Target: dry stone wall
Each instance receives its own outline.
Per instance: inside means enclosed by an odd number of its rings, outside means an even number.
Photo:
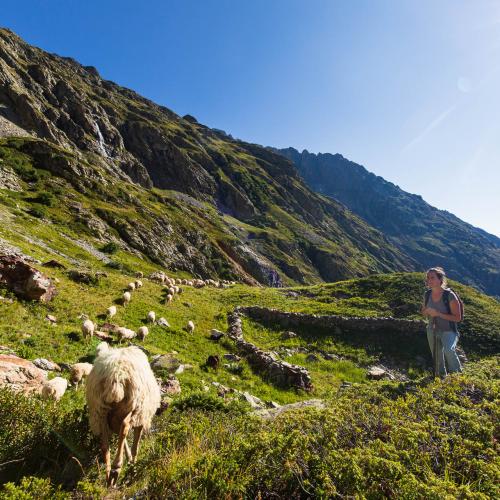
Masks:
[[[235,310],[234,312],[228,315],[228,336],[235,341],[236,346],[239,352],[247,358],[248,362],[261,372],[267,378],[275,384],[288,387],[294,387],[308,391],[312,390],[313,386],[308,370],[302,367],[279,360],[274,354],[262,350],[253,344],[243,339],[242,324],[239,310]]]

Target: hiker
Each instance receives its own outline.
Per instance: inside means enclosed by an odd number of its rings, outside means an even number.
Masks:
[[[434,376],[445,377],[447,373],[445,365],[445,358],[448,372],[462,372],[462,366],[455,350],[458,339],[457,323],[462,320],[461,306],[459,299],[455,293],[447,288],[446,272],[440,267],[432,267],[426,273],[426,284],[428,289],[425,294],[422,314],[428,318],[427,337],[434,362]]]

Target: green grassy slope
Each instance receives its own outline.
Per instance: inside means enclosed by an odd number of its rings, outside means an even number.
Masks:
[[[146,439],[137,469],[128,471],[117,494],[131,494],[146,487],[150,497],[192,498],[266,495],[296,496],[344,494],[381,495],[387,490],[401,496],[414,488],[422,494],[494,493],[495,456],[494,429],[495,409],[492,398],[497,386],[495,361],[477,360],[483,352],[471,342],[465,346],[471,360],[464,375],[446,381],[429,383],[426,372],[406,356],[409,345],[390,351],[413,381],[407,384],[368,381],[365,368],[384,354],[325,331],[298,331],[299,337],[283,341],[280,330],[244,318],[244,337],[267,350],[306,347],[313,352],[325,350],[341,357],[340,361],[309,360],[303,352],[283,359],[308,367],[315,388],[311,394],[275,387],[243,360],[239,369],[221,367],[216,371],[203,367],[208,355],[235,351],[230,339],[215,343],[208,339],[210,328],[226,329],[226,314],[238,305],[260,305],[290,311],[351,316],[379,316],[418,317],[423,275],[396,273],[309,287],[278,289],[237,285],[229,289],[188,288],[168,306],[162,305],[162,286],[146,280],[126,308],[119,306],[115,322],[134,329],[143,324],[149,309],[168,319],[171,329],[154,326],[143,344],[151,356],[175,350],[180,360],[194,367],[178,376],[183,391],[175,406],[155,421],[154,433]],[[94,286],[73,283],[63,270],[46,270],[52,278],[58,278],[58,296],[46,306],[16,299],[5,288],[0,295],[14,300],[0,300],[0,343],[29,359],[40,357],[67,363],[93,358],[97,341],[81,339],[79,314],[86,313],[95,321],[120,295],[136,269],[148,273],[156,268],[134,254],[122,253],[127,270],[109,268],[48,225],[44,230],[30,225],[30,242],[23,238],[18,220],[3,229],[2,237],[42,261],[55,257],[50,249],[39,244],[38,238],[65,254],[56,258],[71,268],[71,259],[78,259],[94,270],[108,273]],[[87,430],[83,389],[69,389],[58,405],[0,392],[0,463],[18,461],[2,469],[5,479],[19,481],[22,476],[38,476],[32,485],[25,479],[24,490],[47,488],[47,498],[55,496],[53,486],[39,483],[44,476],[67,488],[86,491],[98,495],[104,494],[102,473],[93,460],[99,450]],[[229,405],[218,399],[212,381],[250,393],[264,400],[282,404],[318,397],[325,400],[329,409],[319,412],[299,412],[268,424],[252,417],[242,403]],[[498,351],[500,316],[498,302],[460,284],[454,284],[465,300],[467,320],[463,324],[463,339],[488,331],[492,339],[490,355]],[[468,475],[458,475],[461,457],[457,450],[475,459]],[[190,318],[197,324],[192,336],[182,329]],[[48,312],[58,319],[54,327],[43,319]],[[340,389],[344,382],[355,384],[349,389]],[[69,455],[75,456],[82,466],[68,460]],[[414,456],[416,447],[423,450],[419,459]],[[473,403],[459,395],[469,393]],[[272,470],[284,470],[279,479]],[[170,273],[181,278],[187,273]]]

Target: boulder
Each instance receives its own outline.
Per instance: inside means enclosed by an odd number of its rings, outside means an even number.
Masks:
[[[0,283],[4,285],[15,293],[19,297],[29,300],[36,300],[42,302],[49,302],[56,295],[56,289],[52,282],[49,278],[17,256],[11,255],[2,255],[0,258]]]
[[[224,332],[220,331],[216,329],[212,329],[211,331],[210,338],[212,340],[217,341],[219,340],[225,335]]]
[[[162,326],[166,328],[170,328],[170,325],[166,319],[162,317],[161,317],[157,320],[156,324],[160,326]]]
[[[39,368],[29,361],[18,357],[14,355],[4,354],[0,354],[0,386],[6,386],[15,391],[26,393],[40,393],[43,385],[47,378],[47,372]]]
[[[297,337],[297,334],[295,332],[291,331],[287,331],[282,334],[282,338],[285,339],[289,339]]]
[[[77,270],[69,270],[67,274],[70,279],[78,283],[81,283],[89,285],[97,285],[99,281],[101,274],[93,273],[87,271]]]
[[[48,371],[61,371],[61,369],[59,365],[51,361],[44,358],[38,358],[34,360],[33,359],[33,364],[37,367],[43,370]]]
[[[226,353],[225,355],[224,353],[224,359],[231,362],[238,362],[242,359],[238,355],[230,353]]]
[[[170,373],[174,373],[178,369],[181,364],[180,360],[173,355],[175,354],[169,353],[160,355],[154,357],[151,363],[151,366],[154,371],[161,370],[165,370]]]
[[[380,367],[376,366],[373,366],[368,369],[367,376],[372,379],[377,380],[384,378],[387,374],[386,370]]]
[[[181,386],[179,380],[173,376],[171,376],[166,380],[161,382],[161,392],[166,395],[168,396],[172,396],[177,395],[181,393]]]
[[[259,409],[255,410],[254,414],[266,419],[271,419],[287,411],[295,410],[299,410],[305,408],[309,408],[324,409],[325,405],[323,401],[318,399],[314,399],[310,400],[294,403],[284,405],[277,408]]]

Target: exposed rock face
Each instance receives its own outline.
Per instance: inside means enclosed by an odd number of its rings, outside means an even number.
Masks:
[[[39,368],[29,361],[18,357],[14,355],[0,354],[0,386],[6,386],[16,391],[20,391],[26,393],[40,393],[42,388],[43,383],[47,380],[47,373]]]
[[[411,268],[411,261],[384,240],[380,233],[361,223],[336,202],[317,196],[305,186],[291,162],[266,148],[234,139],[229,135],[202,125],[189,116],[184,119],[169,110],[109,81],[103,80],[95,69],[30,46],[8,30],[0,29],[0,116],[32,137],[11,142],[9,146],[29,156],[35,168],[44,169],[68,183],[80,193],[96,197],[99,207],[72,213],[75,222],[84,224],[92,235],[102,241],[118,240],[120,247],[146,256],[162,266],[186,271],[204,278],[223,277],[278,286],[288,281],[304,283],[332,277],[347,278],[359,274]],[[225,214],[235,217],[256,228],[255,232],[231,229]],[[141,191],[152,187],[178,191],[177,196]],[[129,193],[130,182],[137,184],[131,190],[142,195],[135,197]],[[133,206],[133,213],[122,209]]]
[[[3,255],[0,258],[0,282],[6,286],[18,296],[28,300],[35,300],[45,302],[51,301],[57,291],[51,280],[42,273],[25,262],[17,256]]]
[[[271,419],[283,413],[288,411],[299,410],[306,408],[311,408],[320,410],[326,408],[325,404],[322,400],[316,399],[311,400],[303,401],[295,403],[284,405],[277,408],[273,408],[256,410],[255,414],[263,418],[267,419]]]
[[[340,201],[374,227],[382,231],[394,245],[417,261],[420,269],[425,269],[439,262],[446,262],[447,274],[454,279],[470,284],[492,295],[500,296],[500,238],[467,224],[448,212],[432,207],[419,196],[405,192],[397,186],[368,171],[362,166],[351,161],[338,154],[313,154],[305,150],[301,153],[292,148],[279,150],[286,158],[291,159],[309,186],[317,192],[330,196]]]
[[[152,370],[165,370],[170,373],[174,373],[178,369],[181,364],[180,360],[173,354],[165,354],[154,357],[151,363]]]

